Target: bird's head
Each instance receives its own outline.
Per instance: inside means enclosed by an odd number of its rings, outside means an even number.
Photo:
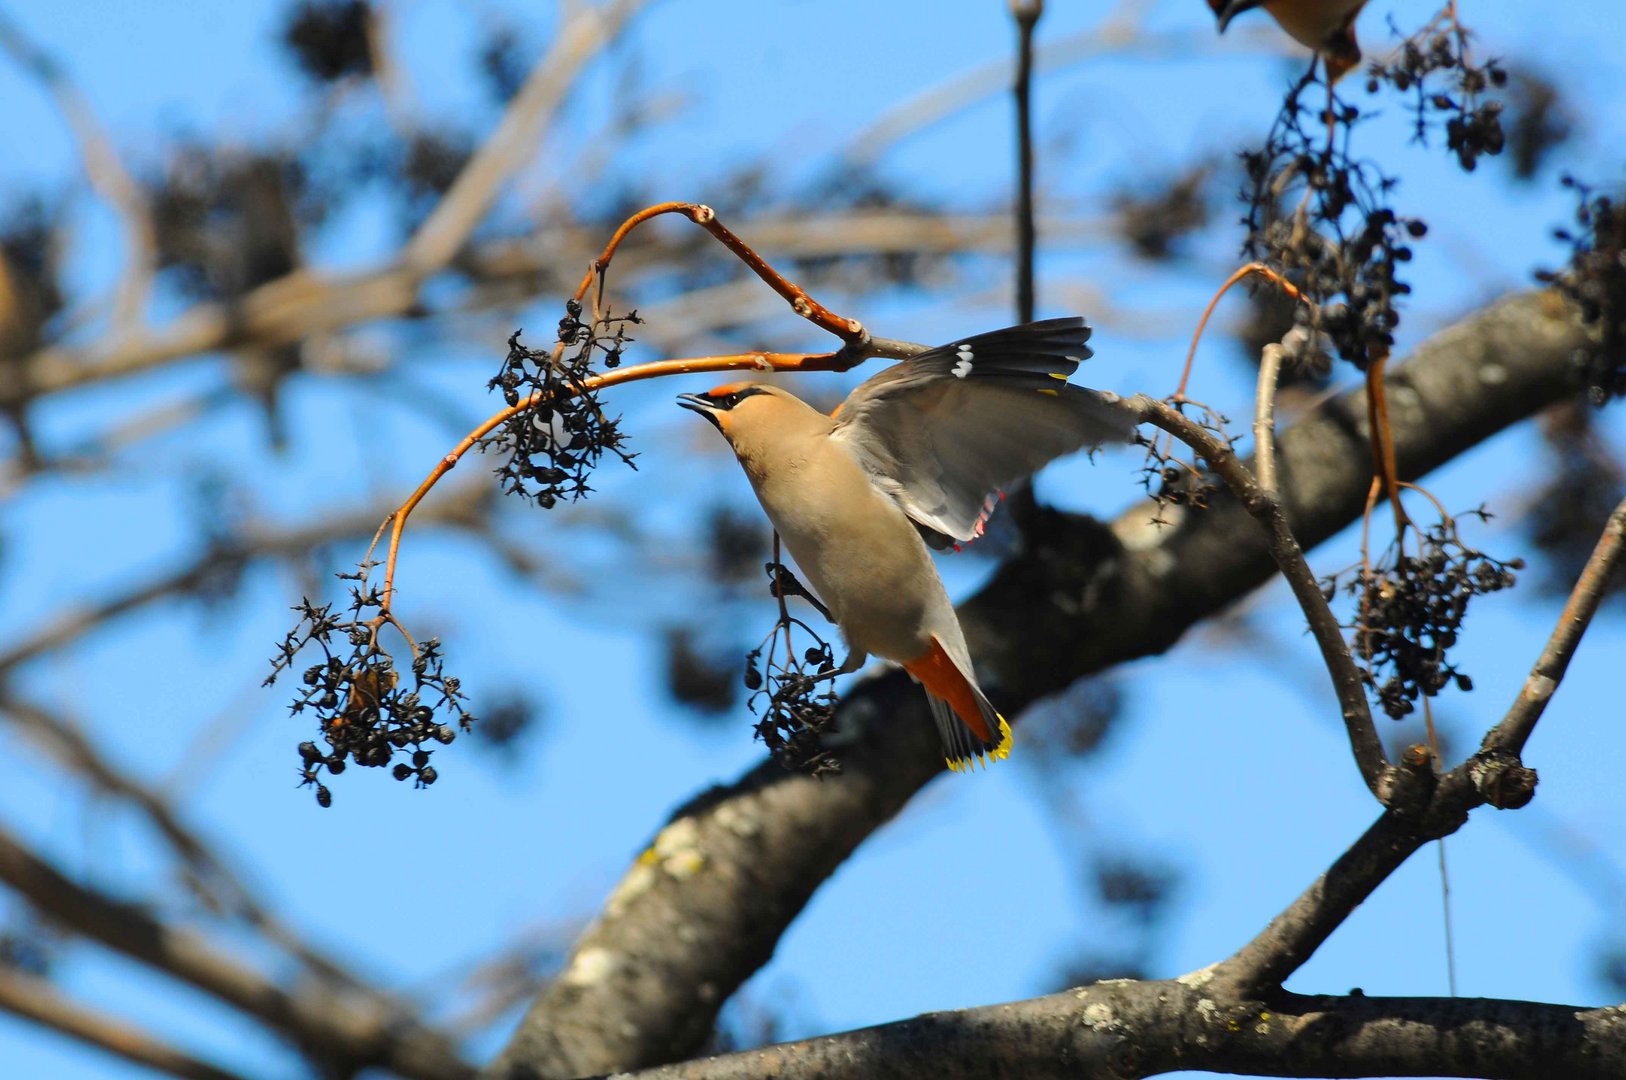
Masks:
[[[793,417],[813,412],[800,398],[765,382],[726,382],[701,394],[678,394],[678,405],[697,413],[713,423],[731,442],[738,436],[789,423]]]
[[[716,387],[704,393],[678,395],[677,404],[705,416],[723,434],[742,461],[781,452],[788,445],[785,440],[812,434],[828,433],[832,420],[780,387],[761,383],[737,382]]]
[[[682,394],[676,399],[679,405],[703,416],[727,436],[741,424],[749,426],[768,402],[759,400],[770,394],[774,389],[764,384],[748,382],[736,382],[719,386],[700,394]]]

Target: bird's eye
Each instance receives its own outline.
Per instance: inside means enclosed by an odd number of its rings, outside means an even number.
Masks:
[[[720,387],[705,396],[718,408],[725,411],[734,409],[743,399],[760,393],[760,388],[755,386],[747,386],[738,390],[727,393],[720,393]]]

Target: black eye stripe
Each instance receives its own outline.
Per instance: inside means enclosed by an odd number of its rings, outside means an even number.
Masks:
[[[740,401],[747,397],[760,393],[760,388],[753,386],[713,399],[718,405],[730,409],[738,405]]]

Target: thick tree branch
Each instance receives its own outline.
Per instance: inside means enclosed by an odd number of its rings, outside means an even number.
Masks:
[[[922,695],[899,673],[862,680],[848,695],[841,721],[854,743],[841,747],[846,770],[838,780],[820,783],[767,764],[683,807],[629,872],[577,946],[563,974],[539,996],[489,1075],[502,1078],[572,1076],[682,1059],[704,1041],[720,1004],[771,955],[780,935],[824,878],[942,768]],[[1157,535],[1147,536],[1142,509],[1110,529],[1089,521],[1047,512],[1029,536],[1030,549],[1001,568],[983,590],[962,607],[962,619],[989,692],[1012,715],[1036,698],[1116,663],[1164,650],[1195,624],[1267,581],[1275,568],[1243,506],[1219,496],[1210,508]],[[1424,473],[1570,392],[1564,359],[1586,339],[1574,312],[1553,293],[1532,291],[1498,302],[1433,337],[1390,374],[1397,457],[1403,477]],[[1330,400],[1279,435],[1280,499],[1299,542],[1312,547],[1360,516],[1370,479],[1362,392]]]
[[[910,1080],[920,1076],[957,1080],[1019,1076],[1027,1080],[1078,1080],[1081,1076],[1126,1080],[1184,1069],[1282,1076],[1452,1076],[1520,1080],[1608,1080],[1626,1074],[1626,1007],[1594,1008],[1486,999],[1274,996],[1266,999],[1219,1000],[1209,991],[1207,969],[1174,980],[1106,983],[1026,1001],[936,1014],[850,1032],[623,1074],[624,1080],[755,1080],[765,1076],[830,1080]]]

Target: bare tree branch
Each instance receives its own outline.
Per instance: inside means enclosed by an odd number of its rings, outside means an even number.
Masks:
[[[242,1080],[241,1076],[198,1059],[157,1039],[138,1028],[67,999],[47,980],[0,966],[0,1008],[22,1018],[42,1025],[126,1060],[184,1080]]]
[[[141,811],[187,867],[212,906],[251,926],[317,976],[348,987],[361,987],[366,984],[332,959],[319,953],[285,925],[213,848],[179,816],[169,800],[117,768],[76,725],[35,703],[21,700],[0,687],[0,710],[22,729],[34,735],[69,768],[81,774],[100,791],[125,799]]]
[[[764,1076],[834,1080],[908,1080],[927,1075],[948,1080],[983,1080],[1020,1075],[1025,1080],[1076,1080],[1080,1077],[1110,1077],[1120,1080],[1182,1070],[1289,1076],[1454,1076],[1517,1080],[1610,1080],[1626,1073],[1626,1010],[1486,999],[1274,996],[1265,999],[1227,1000],[1211,994],[1204,970],[1173,980],[1111,982],[1026,1001],[934,1014],[860,1030],[619,1075],[626,1080],[755,1080]]]
[[[1374,890],[1424,844],[1456,830],[1466,819],[1469,806],[1480,801],[1473,796],[1461,805],[1437,805],[1423,816],[1387,812],[1307,890],[1232,957],[1216,968],[1214,981],[1219,992],[1245,996],[1277,990]],[[1431,770],[1431,764],[1424,758],[1418,768]]]
[[[1094,27],[1052,41],[1036,49],[1035,69],[1050,73],[1106,56],[1192,57],[1198,55],[1254,54],[1291,55],[1292,46],[1278,33],[1259,27],[1236,28],[1222,39],[1205,30],[1150,30],[1142,25],[1148,8],[1135,0],[1121,0],[1116,9]],[[878,160],[900,141],[973,107],[1008,87],[1011,64],[1003,59],[974,67],[906,98],[874,119],[851,140],[842,156],[855,164],[866,165]]]
[[[1534,666],[1513,707],[1501,723],[1488,734],[1484,742],[1484,750],[1503,750],[1515,755],[1519,754],[1563,677],[1581,639],[1596,612],[1626,549],[1626,501],[1622,501],[1611,514],[1601,537],[1581,573],[1545,649]]]
[[[1504,719],[1487,733],[1481,751],[1436,781],[1433,762],[1423,747],[1414,747],[1401,764],[1411,777],[1403,786],[1414,794],[1408,806],[1388,811],[1338,862],[1262,932],[1216,970],[1216,983],[1238,989],[1245,994],[1277,989],[1381,882],[1427,841],[1442,838],[1459,828],[1473,808],[1487,802],[1502,809],[1525,805],[1533,795],[1537,776],[1517,759],[1524,739],[1501,741],[1498,735],[1505,731],[1527,735],[1541,711],[1530,712],[1528,684]],[[1626,505],[1625,501],[1612,513],[1603,535],[1530,679],[1548,679],[1542,704],[1551,696],[1592,616],[1613,565],[1626,541]]]
[[[1263,347],[1256,390],[1255,413],[1252,427],[1255,447],[1255,470],[1260,488],[1273,499],[1278,494],[1275,464],[1275,421],[1277,390],[1284,349],[1279,343],[1271,343]]]
[[[291,1039],[295,1044],[332,1061],[385,1067],[413,1080],[463,1080],[473,1073],[443,1037],[419,1024],[403,1006],[388,1004],[378,995],[352,993],[314,983],[287,989],[225,954],[197,933],[167,925],[138,906],[124,903],[75,883],[5,830],[0,830],[0,879],[57,924],[170,975],[258,1019]]]
[[[881,114],[853,139],[843,155],[852,162],[864,165],[877,160],[897,142],[985,100],[1010,86],[1011,61],[1003,59],[975,67],[911,96]],[[1047,44],[1037,50],[1036,67],[1041,70],[1054,70],[1107,54],[1123,51],[1138,43],[1153,49],[1195,49],[1214,45],[1213,35],[1182,31],[1165,34],[1149,34],[1138,25],[1144,16],[1143,5],[1125,3],[1098,26]]]
[[[1019,323],[1031,322],[1035,317],[1034,262],[1036,238],[1034,215],[1034,164],[1031,109],[1034,30],[1044,11],[1044,0],[1010,0],[1010,9],[1018,31],[1018,51],[1013,90],[1016,109],[1017,157],[1016,244],[1016,297],[1017,319]]]
[[[1264,528],[1270,553],[1302,609],[1332,681],[1356,763],[1368,787],[1384,805],[1390,805],[1398,791],[1372,717],[1364,683],[1343,636],[1343,632],[1288,522],[1280,502],[1257,483],[1249,469],[1237,458],[1230,444],[1163,402],[1140,395],[1128,403],[1143,419],[1179,438],[1204,458],[1238,501]]]
[[[18,64],[44,83],[75,137],[88,179],[119,215],[125,238],[125,266],[116,293],[112,323],[116,333],[137,335],[155,270],[156,242],[151,212],[145,192],[128,173],[87,100],[74,85],[60,64],[27,38],[20,27],[0,11],[0,47],[11,54]]]
[[[536,65],[512,101],[496,130],[480,147],[436,207],[402,251],[402,264],[411,272],[423,277],[444,267],[461,248],[488,211],[501,186],[528,156],[535,153],[550,120],[585,68],[639,10],[646,0],[612,0],[601,7],[583,5],[561,29],[551,49]]]
[[[771,955],[781,933],[824,879],[870,834],[942,770],[922,695],[897,672],[862,680],[847,693],[840,728],[853,734],[839,781],[820,783],[767,763],[682,807],[628,873],[576,947],[562,975],[540,994],[488,1075],[499,1078],[572,1076],[682,1059],[702,1043],[722,1002]],[[984,684],[1011,716],[1036,698],[1113,664],[1164,650],[1195,624],[1267,581],[1275,569],[1245,508],[1219,496],[1205,512],[1148,538],[1141,509],[1112,529],[1049,511],[1041,517],[1022,556],[1002,566],[960,612]],[[1420,345],[1413,359],[1390,370],[1397,455],[1403,476],[1418,476],[1571,391],[1563,359],[1586,339],[1576,313],[1551,292],[1533,292],[1495,303]],[[1277,443],[1283,507],[1302,544],[1316,544],[1361,515],[1370,478],[1361,391],[1329,400],[1281,433]]]
[[[421,276],[394,263],[343,275],[325,275],[304,268],[267,283],[232,301],[199,303],[163,327],[138,336],[117,335],[88,346],[53,344],[0,371],[0,402],[25,400],[87,385],[136,376],[174,364],[198,361],[213,353],[234,348],[270,348],[376,321],[422,314]],[[1010,251],[1011,239],[1007,218],[861,212],[810,218],[775,218],[740,225],[756,245],[786,258],[914,252]],[[580,270],[602,247],[602,230],[550,227],[523,238],[492,241],[458,262],[474,278],[473,303],[509,305],[546,292],[569,293]],[[624,286],[636,280],[638,264],[654,267],[683,251],[690,238],[667,241],[641,236],[633,250],[640,255],[620,276]],[[1098,220],[1057,219],[1041,222],[1047,236],[1056,242],[1085,243],[1103,237],[1107,227]]]
[[[365,30],[374,79],[391,124],[399,135],[410,136],[415,128],[419,108],[409,75],[396,53],[391,33],[393,13],[387,5],[368,6],[365,15]]]

